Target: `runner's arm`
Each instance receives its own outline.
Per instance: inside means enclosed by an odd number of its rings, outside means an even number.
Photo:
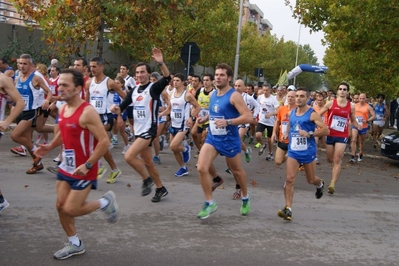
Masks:
[[[8,127],[16,118],[23,110],[25,106],[25,104],[20,94],[16,88],[15,87],[12,80],[7,77],[5,78],[1,78],[0,81],[0,87],[2,87],[5,91],[5,92],[11,99],[15,104],[15,105],[11,110],[9,115],[5,120],[1,122],[0,127],[0,131],[6,130]]]
[[[315,131],[314,133],[314,137],[319,137],[326,136],[330,134],[330,131],[326,124],[322,121],[321,116],[316,112],[312,112],[311,117],[311,121],[313,121],[319,129],[320,130]]]
[[[98,142],[93,152],[87,161],[88,163],[93,164],[97,163],[100,158],[104,156],[107,151],[110,144],[110,141],[106,131],[102,123],[98,114],[94,108],[90,105],[85,107],[81,116],[79,120],[79,125],[83,128],[87,128],[94,137]]]
[[[367,122],[373,122],[371,121],[375,120],[376,116],[374,109],[369,105],[368,104],[368,108],[369,114],[372,116],[368,118]]]
[[[129,90],[126,96],[123,100],[121,104],[120,103],[119,107],[121,111],[121,114],[132,102],[132,96],[134,89],[130,89],[132,90]],[[137,89],[136,87],[135,89]]]

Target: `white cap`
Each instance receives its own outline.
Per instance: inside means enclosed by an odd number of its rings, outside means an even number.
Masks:
[[[289,85],[291,86],[288,86],[287,90],[290,91],[296,91],[296,89],[294,85]]]
[[[58,60],[56,59],[52,59],[51,61],[51,65],[58,64]]]

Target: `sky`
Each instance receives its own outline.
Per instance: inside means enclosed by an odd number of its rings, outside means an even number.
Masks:
[[[264,14],[264,19],[266,19],[273,25],[273,29],[270,34],[275,35],[279,38],[284,37],[284,40],[291,40],[297,43],[299,35],[299,30],[300,26],[297,20],[292,17],[292,13],[290,7],[285,5],[283,0],[250,0],[250,4],[256,4]],[[299,39],[300,45],[309,44],[313,51],[314,51],[320,65],[323,65],[323,58],[325,53],[326,47],[322,45],[321,41],[323,38],[323,32],[319,32],[310,34],[310,30],[302,25],[300,33],[300,41]],[[291,2],[295,3],[295,0]]]

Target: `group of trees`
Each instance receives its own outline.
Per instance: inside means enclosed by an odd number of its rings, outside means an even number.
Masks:
[[[167,62],[180,62],[180,50],[187,41],[196,42],[201,50],[201,58],[198,64],[205,66],[214,66],[220,62],[226,62],[233,66],[235,58],[239,5],[240,0],[142,0],[138,1],[104,0],[44,0],[40,1],[24,0],[15,0],[15,6],[22,15],[37,22],[39,26],[43,30],[48,46],[52,48],[60,58],[66,59],[87,53],[83,48],[97,40],[97,55],[101,56],[103,52],[102,44],[104,38],[112,41],[112,49],[127,51],[135,61],[148,61],[153,46],[162,48]],[[297,47],[296,43],[268,34],[260,35],[256,25],[248,22],[243,28],[242,33],[240,53],[239,75],[254,80],[254,68],[263,68],[266,80],[274,85],[277,81],[282,70],[290,70],[295,67],[295,60]],[[306,73],[297,77],[297,84],[314,89],[320,88],[322,84],[321,75]],[[317,64],[317,59],[310,45],[302,45],[299,50],[298,63]],[[176,64],[171,67],[173,71],[177,71]]]
[[[399,50],[397,46],[399,42],[399,34],[397,30],[399,26],[399,6],[397,1],[385,0],[366,0],[362,1],[354,0],[296,0],[296,4],[292,6],[296,17],[305,25],[315,31],[323,30],[325,34],[325,41],[328,46],[324,60],[325,64],[330,68],[325,78],[329,84],[336,84],[340,81],[346,80],[358,91],[362,91],[374,96],[378,93],[383,93],[392,98],[399,97]],[[287,5],[294,1],[286,1]]]

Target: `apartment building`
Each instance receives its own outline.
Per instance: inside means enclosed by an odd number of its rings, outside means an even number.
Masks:
[[[273,25],[266,19],[265,20],[264,15],[261,9],[255,4],[251,4],[249,0],[244,0],[243,5],[243,10],[244,12],[242,20],[242,25],[245,25],[245,23],[254,23],[256,24],[260,34],[264,34],[273,29]]]
[[[0,0],[0,23],[5,23],[17,25],[25,25],[22,16],[20,15],[12,4],[10,0]]]

